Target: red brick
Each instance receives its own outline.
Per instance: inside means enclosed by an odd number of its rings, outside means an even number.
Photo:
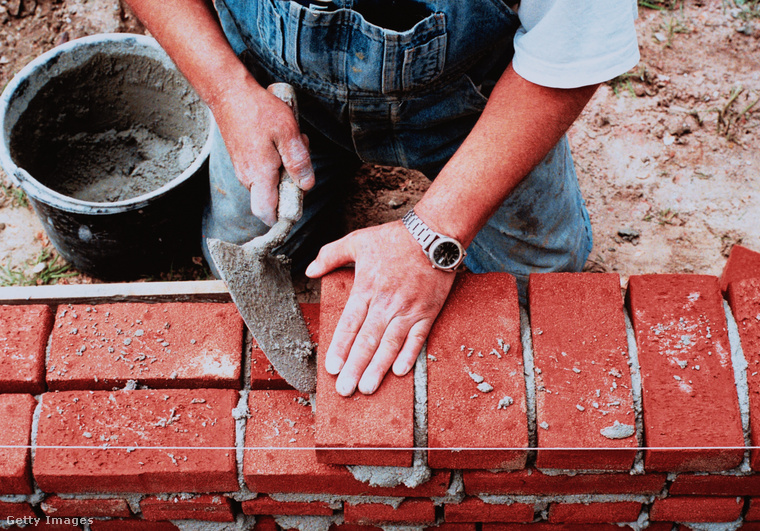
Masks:
[[[549,522],[577,524],[588,523],[605,523],[632,522],[638,519],[642,506],[641,502],[624,501],[620,502],[604,502],[584,504],[580,503],[551,503],[549,510]]]
[[[126,385],[130,380],[155,388],[240,388],[243,333],[243,322],[233,303],[121,303],[92,306],[84,305],[59,306],[52,336],[48,362],[47,383],[50,390],[70,390],[79,389],[108,390]]]
[[[736,467],[742,460],[744,442],[721,293],[716,277],[696,275],[647,275],[630,277],[628,292],[641,369],[644,427],[647,446],[653,448],[672,448],[645,451],[645,469],[651,471],[718,471]],[[724,447],[737,447],[730,451]]]
[[[736,321],[744,356],[748,364],[747,373],[747,380],[749,392],[750,420],[750,437],[751,445],[755,447],[760,446],[760,277],[733,282],[729,285],[728,297],[733,316]],[[753,469],[760,470],[760,451],[754,448],[751,452],[751,465]]]
[[[650,520],[655,521],[702,522],[732,522],[740,517],[743,506],[743,499],[738,497],[669,497],[664,499],[656,499],[650,511]]]
[[[534,505],[522,503],[505,504],[501,505],[493,504],[489,504],[476,497],[471,497],[465,499],[461,504],[448,504],[444,506],[445,521],[450,522],[507,522],[511,523],[530,522],[534,519]]]
[[[53,311],[46,305],[11,306],[2,305],[0,309],[0,393],[26,393],[37,394],[44,391],[44,379],[45,353],[49,335],[53,324]]]
[[[748,502],[748,510],[745,515],[744,518],[745,521],[760,521],[760,498],[751,498]]]
[[[256,390],[262,389],[277,390],[293,389],[275,370],[258,344],[253,338],[251,351],[250,378],[250,388]],[[312,341],[317,342],[318,338],[319,322],[319,304],[301,304],[301,308],[309,330]]]
[[[33,492],[31,482],[31,473],[30,469],[31,457],[30,449],[25,447],[30,445],[31,441],[32,417],[37,403],[32,395],[24,394],[9,394],[0,396],[0,426],[4,427],[0,431],[0,446],[21,446],[17,448],[0,448],[0,494],[29,494]]]
[[[142,499],[140,505],[143,518],[150,521],[175,520],[196,520],[220,522],[231,522],[235,520],[231,500],[223,496],[207,494],[184,499],[176,495],[168,499],[161,499],[154,497]]]
[[[730,252],[729,258],[724,267],[720,280],[720,286],[723,293],[727,290],[730,283],[736,281],[748,278],[760,277],[760,253],[751,250],[741,245],[734,245]]]
[[[428,342],[428,443],[430,448],[461,448],[465,450],[430,450],[428,456],[430,467],[437,468],[517,469],[525,466],[528,442],[525,384],[524,380],[518,297],[515,278],[505,273],[459,274],[447,301],[431,331]],[[472,374],[478,376],[494,389],[490,392],[481,392]],[[499,402],[506,397],[511,397],[513,404],[499,409]]]
[[[484,523],[482,527],[482,531],[620,531],[621,528],[616,524],[554,524],[546,522],[534,522],[536,523],[523,524]],[[670,528],[661,530],[657,528],[657,523],[647,527],[647,531],[671,531]]]
[[[344,518],[346,523],[364,525],[395,524],[406,524],[415,525],[436,523],[435,508],[432,500],[409,499],[402,502],[397,508],[381,503],[370,503],[356,504],[346,503],[344,507]]]
[[[476,523],[454,523],[445,522],[433,527],[428,527],[423,531],[476,531]]]
[[[760,496],[760,475],[743,476],[723,475],[718,474],[712,475],[696,475],[682,474],[677,477],[668,490],[671,495],[727,496]]]
[[[550,273],[531,275],[529,287],[530,311],[535,370],[538,437],[537,467],[546,468],[594,470],[630,470],[638,447],[634,431],[628,437],[617,439],[606,438],[602,432],[618,423],[634,428],[635,424],[623,304],[619,276],[615,274]],[[585,450],[553,450],[556,448],[581,448]]]
[[[530,469],[512,472],[464,471],[464,484],[466,493],[470,495],[487,494],[532,495],[616,494],[656,494],[662,491],[666,480],[666,474],[651,474],[639,475],[604,473],[605,474],[547,475],[535,469]]]
[[[743,531],[760,531],[760,522],[749,522],[745,521],[741,526],[739,529]]]
[[[318,463],[314,449],[315,421],[311,406],[300,404],[308,397],[295,391],[279,390],[266,391],[258,390],[249,393],[249,408],[251,415],[246,428],[244,467],[245,482],[252,491],[263,493],[319,493],[341,495],[368,495],[428,497],[445,495],[450,479],[450,471],[434,471],[431,480],[414,489],[402,486],[391,488],[371,487],[355,479],[345,466]]]
[[[36,514],[29,503],[16,503],[0,501],[0,523],[9,523],[6,518],[18,519],[31,518],[35,518]]]
[[[267,496],[260,496],[255,499],[242,502],[242,509],[244,514],[253,515],[315,515],[328,516],[335,513],[328,503],[324,502],[287,502],[277,501]]]
[[[112,518],[133,516],[125,499],[112,498],[114,499],[87,499],[83,498],[73,499],[65,499],[54,495],[48,497],[42,502],[40,506],[43,512],[47,515],[57,517],[108,517]]]
[[[152,522],[134,519],[115,519],[113,520],[95,520],[90,525],[91,531],[179,531],[179,528],[170,522]]]
[[[343,269],[323,277],[321,287],[320,333],[318,350],[317,411],[316,436],[317,458],[321,463],[342,464],[358,464],[376,466],[412,466],[414,389],[413,371],[401,378],[389,372],[375,394],[365,396],[358,392],[350,397],[343,397],[335,391],[336,376],[330,375],[324,367],[325,356],[353,284],[353,269]],[[399,448],[403,450],[382,450],[378,448]]]
[[[37,441],[38,447],[33,468],[36,480],[42,490],[48,492],[135,492],[148,493],[171,492],[209,492],[238,490],[235,454],[235,424],[231,412],[238,400],[238,393],[231,390],[200,389],[196,390],[143,390],[103,392],[79,391],[43,394]],[[71,446],[75,448],[57,448],[53,446]],[[115,447],[104,450],[104,444]]]
[[[254,531],[279,531],[279,528],[275,520],[272,516],[258,516],[255,521]]]
[[[379,531],[383,528],[376,526],[367,525],[349,524],[343,523],[338,525],[333,524],[329,527],[329,531]]]

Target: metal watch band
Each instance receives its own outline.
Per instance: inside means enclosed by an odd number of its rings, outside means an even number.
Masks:
[[[402,219],[403,223],[415,239],[422,247],[425,252],[427,252],[431,244],[442,235],[429,228],[415,213],[413,209],[410,209]]]

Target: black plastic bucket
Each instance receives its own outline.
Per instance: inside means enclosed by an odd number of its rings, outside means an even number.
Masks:
[[[63,257],[81,271],[108,280],[132,279],[166,269],[179,260],[199,253],[201,215],[208,193],[208,157],[213,121],[209,111],[153,38],[128,34],[104,34],[71,41],[38,57],[14,77],[0,97],[0,164],[13,181],[26,192],[53,245]]]

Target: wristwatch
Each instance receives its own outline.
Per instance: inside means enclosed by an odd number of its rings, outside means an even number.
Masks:
[[[416,214],[412,208],[403,218],[402,222],[422,248],[434,268],[445,271],[454,272],[462,263],[466,255],[464,247],[455,239],[436,232],[429,228]]]

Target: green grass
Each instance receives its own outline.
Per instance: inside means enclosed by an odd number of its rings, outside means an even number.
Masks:
[[[29,202],[26,193],[21,189],[12,185],[7,185],[4,183],[0,183],[0,190],[7,199],[11,201],[12,206],[19,208],[29,208]]]
[[[77,272],[72,270],[71,265],[63,261],[52,248],[47,247],[41,250],[35,259],[29,260],[25,266],[10,267],[4,264],[0,265],[0,286],[4,287],[11,286],[30,286],[56,284],[59,280],[76,276]]]

